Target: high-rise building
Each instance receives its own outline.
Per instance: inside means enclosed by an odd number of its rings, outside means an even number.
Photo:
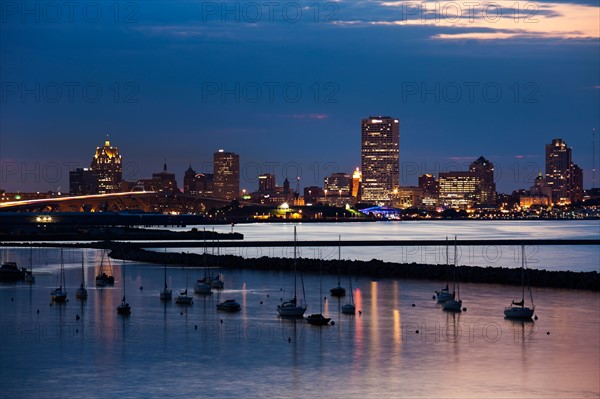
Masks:
[[[423,174],[419,176],[418,180],[418,184],[419,186],[426,194],[433,195],[437,194],[437,185],[435,177],[431,174]]]
[[[259,185],[258,190],[259,193],[267,193],[274,192],[276,187],[276,185],[275,176],[271,174],[263,174],[258,176],[258,181]]]
[[[89,168],[98,175],[98,193],[102,194],[115,192],[119,192],[119,187],[122,180],[122,159],[119,153],[118,147],[111,147],[108,135],[103,147],[97,147],[96,152]]]
[[[190,165],[188,169],[184,172],[184,181],[183,192],[187,194],[197,194],[196,183],[196,172]]]
[[[496,204],[496,185],[494,181],[494,168],[493,163],[489,161],[482,156],[481,156],[472,163],[469,170],[480,178],[480,184],[476,194],[476,200],[479,204],[492,205]]]
[[[471,206],[477,202],[477,195],[481,182],[481,178],[473,172],[467,171],[456,171],[452,172],[439,173],[438,183],[439,191],[439,204],[446,207],[464,209]]]
[[[360,192],[362,179],[362,174],[359,168],[357,167],[353,173],[352,178],[351,192],[351,196],[357,198],[360,196]]]
[[[87,195],[94,194],[98,194],[99,184],[98,180],[98,176],[95,172],[88,168],[78,168],[74,170],[69,172],[70,195],[75,196]]]
[[[363,119],[361,125],[361,145],[362,193],[361,200],[365,202],[378,203],[390,203],[392,191],[399,186],[399,120],[386,116],[371,116],[367,119]]]
[[[240,193],[240,172],[239,155],[231,152],[225,152],[221,150],[214,153],[214,196],[220,198],[233,200],[238,198]]]
[[[546,144],[546,183],[551,190],[552,194],[552,204],[565,204],[580,201],[583,196],[583,172],[577,165],[572,162],[572,150],[561,138],[553,139],[551,144]]]

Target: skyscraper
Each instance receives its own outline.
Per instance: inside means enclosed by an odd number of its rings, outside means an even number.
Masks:
[[[92,160],[90,168],[98,177],[98,193],[103,194],[107,193],[118,192],[120,184],[122,180],[122,160],[117,147],[111,147],[108,134],[105,143],[103,147],[97,147],[96,152]]]
[[[371,116],[367,119],[363,119],[361,126],[361,147],[362,193],[361,200],[365,202],[378,203],[390,203],[392,191],[399,186],[399,120],[386,116]]]
[[[496,185],[494,181],[494,167],[492,162],[481,156],[478,159],[471,163],[469,170],[480,178],[480,184],[476,194],[476,199],[479,204],[494,205],[496,202]]]
[[[220,198],[233,200],[239,197],[240,185],[240,174],[239,155],[231,152],[225,152],[221,150],[214,153],[214,196]]]
[[[552,204],[564,204],[581,200],[583,191],[582,185],[583,177],[583,172],[577,165],[572,162],[572,150],[561,138],[553,139],[551,144],[546,144],[546,184],[550,187],[552,194]]]

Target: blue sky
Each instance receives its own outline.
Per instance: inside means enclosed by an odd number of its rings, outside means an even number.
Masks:
[[[499,191],[528,188],[539,170],[544,170],[544,145],[559,136],[573,148],[573,160],[584,169],[586,187],[591,186],[592,129],[600,126],[600,8],[597,2],[436,2],[420,3],[392,1],[256,2],[143,1],[132,2],[77,2],[71,9],[62,2],[39,1],[23,2],[1,0],[0,5],[0,162],[0,188],[30,190],[68,189],[68,168],[88,165],[97,145],[101,145],[107,132],[123,154],[126,179],[144,178],[161,169],[165,159],[180,181],[190,162],[197,171],[208,171],[213,152],[220,148],[241,154],[242,186],[254,191],[257,173],[275,173],[279,185],[285,177],[302,176],[301,185],[320,185],[324,176],[334,171],[350,171],[360,164],[360,119],[372,115],[390,115],[400,119],[401,185],[415,185],[419,173],[463,169],[481,154],[495,163]],[[597,132],[596,165],[600,164],[600,136]]]

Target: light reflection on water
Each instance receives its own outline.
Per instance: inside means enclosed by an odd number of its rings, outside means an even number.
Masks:
[[[460,314],[445,313],[431,297],[441,283],[408,280],[353,278],[357,316],[341,315],[341,307],[348,299],[327,298],[323,312],[336,322],[335,326],[313,327],[304,322],[278,319],[275,308],[282,297],[287,298],[292,284],[290,273],[225,270],[226,291],[206,297],[196,296],[191,307],[160,303],[157,295],[163,284],[163,268],[135,263],[112,262],[117,281],[113,288],[96,289],[92,284],[98,266],[90,264],[85,273],[90,297],[84,304],[73,298],[81,273],[75,264],[66,271],[70,302],[63,306],[49,306],[49,292],[56,282],[53,275],[39,275],[35,285],[0,285],[0,381],[3,397],[154,397],[168,395],[199,397],[501,397],[598,397],[600,390],[598,375],[600,368],[600,293],[551,289],[533,289],[538,322],[522,323],[503,319],[502,309],[520,294],[517,287],[477,284],[461,284],[461,295],[468,310]],[[319,310],[319,275],[304,275],[310,314]],[[174,292],[186,286],[186,272],[180,267],[168,267],[168,283]],[[217,302],[234,297],[244,306],[241,312],[234,314],[216,312]],[[128,318],[118,317],[115,310],[123,292],[123,283],[133,314]],[[323,293],[337,284],[337,275],[322,276]],[[203,275],[202,268],[190,270],[189,282]],[[73,259],[80,259],[80,252],[73,250]],[[49,269],[56,270],[58,264],[50,264]]]

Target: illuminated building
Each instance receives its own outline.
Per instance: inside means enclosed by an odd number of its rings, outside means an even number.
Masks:
[[[197,194],[196,184],[196,180],[195,178],[197,173],[196,172],[190,165],[188,169],[184,172],[184,181],[183,192],[187,194],[193,194],[191,195]]]
[[[164,163],[162,172],[153,173],[152,178],[150,179],[142,179],[138,182],[143,185],[145,191],[150,191],[161,192],[166,191],[170,192],[179,191],[176,180],[175,174],[167,172],[167,165],[168,164]]]
[[[476,193],[476,202],[479,204],[494,205],[496,202],[496,186],[494,180],[494,168],[493,164],[482,156],[481,156],[471,164],[469,170],[480,178],[480,184]]]
[[[572,163],[572,150],[561,138],[553,139],[551,144],[546,144],[546,183],[551,190],[553,204],[568,204],[582,199],[583,195],[583,172],[576,164]]]
[[[360,193],[360,186],[362,179],[362,173],[361,173],[359,168],[357,167],[353,173],[352,178],[351,192],[351,196],[356,198],[359,197]]]
[[[122,180],[122,159],[119,153],[118,147],[112,147],[107,135],[107,138],[103,147],[97,147],[95,154],[90,167],[91,170],[98,175],[98,193],[101,194],[110,193],[119,191],[120,184]]]
[[[78,168],[74,170],[69,172],[69,181],[70,195],[75,196],[98,194],[99,188],[98,174],[88,168]]]
[[[258,190],[259,193],[270,193],[275,191],[276,184],[275,180],[275,176],[271,174],[264,174],[258,176],[258,181],[259,185]]]
[[[363,119],[361,126],[361,150],[362,188],[361,201],[381,204],[390,202],[393,189],[399,187],[399,120],[390,117],[376,116],[371,116],[367,119]]]
[[[411,186],[409,187],[403,187],[393,190],[392,195],[392,206],[397,208],[404,209],[416,207],[421,207],[424,196],[424,190],[420,187],[415,187]]]
[[[425,193],[430,194],[437,194],[437,186],[435,177],[431,174],[424,174],[419,176],[418,181],[418,185]]]
[[[240,189],[240,174],[239,155],[231,152],[225,152],[221,150],[214,153],[214,197],[233,200],[239,197]]]
[[[345,173],[334,173],[324,178],[324,189],[325,189],[332,193],[332,195],[336,193],[343,196],[349,196],[352,182],[352,178],[349,174]]]
[[[439,173],[438,185],[439,189],[439,204],[446,207],[453,208],[465,209],[472,206],[476,202],[476,198],[481,182],[481,178],[473,172],[467,171],[455,171],[453,172]]]

